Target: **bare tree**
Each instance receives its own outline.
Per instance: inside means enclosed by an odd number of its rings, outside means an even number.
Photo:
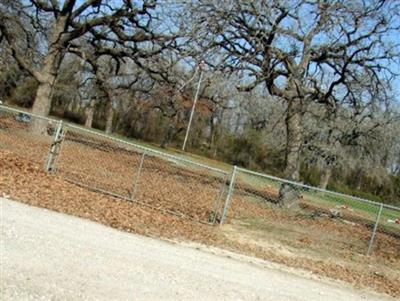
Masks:
[[[377,99],[387,101],[388,82],[395,74],[392,63],[399,58],[399,45],[390,41],[389,35],[398,31],[399,4],[383,1],[356,2],[340,1],[294,1],[290,2],[272,1],[225,1],[221,4],[211,0],[193,4],[191,9],[199,13],[198,25],[204,29],[203,47],[215,49],[224,55],[224,66],[229,70],[243,72],[243,83],[237,87],[241,90],[248,91],[260,86],[265,87],[268,94],[286,103],[286,157],[285,178],[299,181],[301,154],[304,142],[304,117],[310,104],[319,103],[334,112],[338,105],[356,108],[366,102],[373,102]],[[291,206],[297,199],[291,197],[290,188],[283,185],[280,192],[280,199],[283,204]],[[364,88],[366,92],[361,96],[353,91]]]
[[[175,36],[167,32],[165,28],[158,24],[162,30],[156,30],[154,24],[159,21],[157,17],[156,1],[146,0],[140,2],[125,0],[118,2],[103,0],[87,0],[83,1],[69,0],[62,1],[58,0],[45,1],[39,0],[31,0],[27,1],[6,1],[0,5],[0,39],[8,45],[13,56],[21,68],[29,72],[39,83],[32,111],[37,114],[47,115],[50,110],[52,92],[60,65],[64,56],[72,48],[78,47],[82,39],[94,47],[96,56],[106,55],[119,62],[123,57],[130,57],[137,60],[159,53],[164,49],[170,46]],[[26,49],[33,49],[43,54],[34,58],[26,55]],[[40,42],[37,48],[31,48],[33,38],[42,40],[45,36],[47,40]],[[25,23],[29,23],[36,32],[33,33],[26,29]]]
[[[132,95],[128,95],[136,92],[149,93],[154,85],[154,80],[142,68],[137,66],[132,59],[126,58],[122,64],[118,65],[116,61],[110,60],[106,57],[102,56],[97,56],[89,51],[82,51],[82,49],[75,50],[70,50],[81,57],[90,68],[93,83],[92,92],[92,97],[88,107],[88,119],[85,125],[90,127],[93,120],[94,108],[100,99],[105,99],[106,106],[105,119],[105,133],[110,134],[113,129],[114,114],[115,108],[121,102],[119,98],[127,97],[129,102]]]
[[[202,46],[217,50],[224,55],[224,64],[226,68],[243,72],[243,83],[237,87],[242,90],[250,90],[260,85],[265,86],[269,94],[282,100],[287,104],[286,125],[287,134],[285,175],[288,179],[299,180],[300,162],[300,155],[304,140],[303,125],[303,117],[309,103],[316,102],[332,108],[338,103],[349,106],[356,106],[362,101],[372,101],[372,95],[361,100],[353,92],[353,85],[373,87],[374,94],[383,94],[387,88],[386,83],[394,74],[391,63],[399,57],[399,45],[389,41],[387,36],[398,31],[399,3],[395,1],[308,1],[304,0],[288,1],[220,1],[208,0],[192,4],[191,9],[198,14],[199,33],[203,33]]]
[[[350,170],[354,169],[356,164],[361,162],[360,154],[364,155],[362,159],[364,165],[372,166],[377,164],[375,156],[376,154],[373,147],[381,132],[385,128],[392,122],[392,119],[384,115],[382,111],[373,112],[366,108],[361,112],[356,113],[348,108],[336,108],[336,110],[316,104],[309,107],[304,119],[304,146],[302,152],[302,161],[308,165],[317,167],[320,172],[319,187],[325,189],[329,183],[333,170],[345,167],[345,169]]]

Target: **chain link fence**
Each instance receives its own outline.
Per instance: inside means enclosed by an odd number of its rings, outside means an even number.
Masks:
[[[126,200],[133,201],[176,215],[204,223],[212,224],[229,222],[255,231],[262,232],[265,239],[273,244],[277,242],[298,252],[304,251],[309,255],[315,253],[320,257],[347,256],[354,254],[374,254],[400,263],[400,208],[370,201],[293,182],[235,167],[232,173],[227,172],[113,137],[99,132],[48,118],[37,116],[0,105],[0,148],[8,150],[42,165],[47,171],[60,174],[70,182]]]
[[[201,222],[214,224],[218,219],[222,205],[227,176],[226,172],[151,149],[130,143],[99,133],[80,128],[72,125],[65,125],[61,138],[62,142],[60,152],[54,169],[71,181],[125,199],[138,202],[164,211]]]
[[[228,173],[224,171],[138,145],[97,132],[59,121],[41,117],[6,107],[0,107],[0,148],[6,149],[43,165],[47,171],[59,174],[69,181],[82,186],[123,199],[137,202],[156,209],[203,223],[214,224],[220,221],[227,181]],[[42,130],[37,131],[39,122]]]
[[[400,260],[400,208],[354,197],[301,184],[235,167],[231,177],[227,200],[223,215],[222,222],[228,221],[232,224],[237,224],[241,227],[247,228],[249,232],[262,233],[264,241],[277,242],[293,252],[329,258],[338,257],[350,257],[356,254],[372,254],[389,259],[398,264]]]
[[[29,159],[34,162],[42,164],[45,167],[47,163],[48,157],[59,122],[51,119],[42,117],[3,107],[0,106],[0,148],[3,149],[14,152]],[[32,128],[32,124],[40,124],[44,132],[39,135],[34,135]]]

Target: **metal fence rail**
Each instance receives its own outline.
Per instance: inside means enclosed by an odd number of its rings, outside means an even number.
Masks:
[[[277,241],[288,246],[330,256],[346,256],[357,253],[364,254],[374,253],[384,257],[400,259],[400,208],[294,182],[236,167],[231,173],[180,157],[168,154],[92,130],[50,118],[46,118],[0,105],[0,149],[6,149],[42,165],[46,171],[60,174],[69,181],[125,200],[139,202],[147,206],[203,223],[213,224],[236,220],[252,230],[261,230],[268,240]],[[39,123],[42,131],[33,130]]]
[[[370,254],[374,251],[382,256],[400,259],[400,225],[398,224],[400,216],[400,208],[298,183],[240,168],[234,167],[231,177],[225,210],[223,211],[222,222],[229,218],[239,221],[252,230],[259,230],[263,228],[266,239],[277,240],[290,247],[295,245],[297,250],[302,248],[324,254],[329,257],[334,256],[347,256],[351,253]]]
[[[137,201],[159,209],[206,223],[215,223],[218,217],[225,185],[227,173],[222,171],[147,148],[74,126],[66,125],[64,129],[62,148],[58,156],[56,171],[72,181],[128,200]]]
[[[0,107],[0,147],[12,151],[37,163],[43,164],[47,171],[60,174],[69,181],[82,186],[127,200],[138,202],[150,207],[203,223],[213,224],[219,221],[223,205],[228,173],[224,171],[182,158],[161,152],[94,131],[48,118],[44,118],[11,108]],[[37,132],[32,130],[37,120],[45,124],[46,131]]]
[[[30,114],[27,114],[21,111],[0,106],[0,148],[14,152],[29,159],[34,162],[42,164],[46,168],[50,150],[54,141],[54,138],[59,121]],[[31,130],[31,125],[35,123],[41,123],[44,132],[39,135],[34,135]]]

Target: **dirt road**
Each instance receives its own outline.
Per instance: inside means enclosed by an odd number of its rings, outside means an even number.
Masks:
[[[254,259],[250,264],[249,259],[234,255],[226,256],[227,252],[215,250],[211,251],[199,250],[191,246],[167,242],[122,232],[88,221],[0,198],[1,206],[1,300],[160,300],[336,300],[393,300],[391,298],[316,279],[300,273],[279,270],[276,265]]]

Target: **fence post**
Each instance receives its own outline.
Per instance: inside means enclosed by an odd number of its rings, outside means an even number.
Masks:
[[[230,180],[229,188],[223,212],[221,219],[220,224],[221,225],[225,222],[226,216],[230,206],[231,200],[233,193],[235,182],[237,170],[237,166],[235,165],[233,168],[233,169]]]
[[[377,228],[379,223],[380,217],[383,209],[383,205],[381,202],[379,209],[376,220],[373,230],[372,235],[370,240],[368,249],[367,254],[367,255],[371,255],[370,254],[372,250],[375,237]]]
[[[215,202],[212,210],[213,216],[212,224],[214,225],[216,223],[217,217],[217,212],[219,211],[223,197],[225,191],[227,179],[229,174],[226,174],[223,179],[222,185],[217,198]]]
[[[143,166],[144,160],[146,153],[146,151],[145,150],[142,154],[140,161],[138,170],[135,178],[133,191],[130,198],[131,200],[132,202],[136,194],[138,187],[141,171]]]
[[[58,155],[59,145],[61,142],[61,137],[63,126],[63,122],[64,121],[60,120],[57,127],[52,144],[51,145],[46,164],[45,169],[48,173],[54,169],[54,164],[56,156]]]

